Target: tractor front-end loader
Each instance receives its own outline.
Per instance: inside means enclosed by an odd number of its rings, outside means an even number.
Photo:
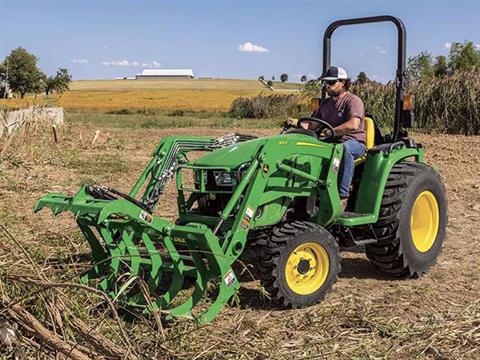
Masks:
[[[424,274],[434,263],[441,250],[447,220],[445,190],[438,174],[424,162],[424,150],[402,129],[411,125],[411,112],[404,99],[405,31],[400,19],[387,16],[337,21],[329,26],[324,37],[324,72],[330,64],[330,38],[338,26],[393,20],[399,32],[399,68],[397,72],[397,98],[394,129],[389,137],[383,136],[371,118],[366,119],[368,154],[357,163],[352,195],[346,211],[342,210],[338,189],[338,174],[344,146],[333,141],[333,128],[321,119],[306,118],[299,121],[316,121],[320,126],[316,132],[297,127],[285,127],[279,135],[260,138],[238,135],[217,138],[181,136],[163,138],[155,151],[152,159],[128,194],[105,186],[83,186],[75,196],[51,192],[37,201],[34,211],[47,207],[56,215],[64,211],[72,212],[92,251],[92,268],[81,276],[82,282],[93,282],[112,298],[145,312],[160,311],[168,318],[191,317],[202,323],[211,321],[239,288],[239,281],[232,266],[247,249],[254,254],[256,272],[272,300],[279,305],[296,308],[318,303],[337,281],[340,270],[340,246],[365,245],[368,258],[379,270],[398,276],[415,277]],[[172,178],[176,180],[178,217],[175,223],[157,217],[155,212],[168,181]],[[209,283],[215,284],[217,291],[212,296]],[[199,159],[192,155],[204,151]]]

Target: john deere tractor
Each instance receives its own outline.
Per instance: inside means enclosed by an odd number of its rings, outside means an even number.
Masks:
[[[64,211],[72,212],[92,251],[92,268],[81,276],[81,281],[92,283],[115,299],[145,312],[160,311],[168,317],[191,317],[202,323],[211,321],[239,288],[239,281],[232,266],[245,251],[252,250],[256,255],[255,267],[262,284],[278,306],[298,308],[318,303],[330,291],[340,272],[340,246],[364,245],[368,259],[379,271],[399,277],[419,277],[434,265],[442,247],[447,220],[447,204],[444,186],[437,172],[425,163],[423,147],[410,138],[404,129],[412,126],[411,98],[404,95],[406,30],[401,20],[389,15],[336,21],[327,28],[323,42],[323,71],[330,66],[330,45],[333,32],[340,26],[388,21],[394,23],[398,31],[398,67],[396,75],[396,99],[393,132],[384,136],[372,117],[365,118],[368,154],[357,161],[352,193],[346,211],[342,209],[338,189],[338,173],[343,151],[343,144],[333,142],[333,128],[321,119],[305,118],[299,120],[318,123],[316,131],[286,126],[279,135],[257,138],[250,136],[234,135],[217,138],[190,136],[173,136],[162,139],[154,152],[153,157],[129,193],[124,193],[107,186],[84,185],[74,197],[59,193],[50,193],[39,199],[34,208],[35,212],[47,206],[56,215]],[[178,220],[174,223],[154,215],[167,182],[175,177],[177,190]],[[206,292],[209,282],[216,285],[217,293]],[[204,156],[194,159],[193,153],[205,152]]]

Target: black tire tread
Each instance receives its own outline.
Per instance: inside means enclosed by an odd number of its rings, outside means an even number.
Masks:
[[[393,167],[387,181],[383,197],[381,204],[380,215],[377,223],[372,226],[379,241],[374,244],[366,245],[366,255],[375,268],[383,272],[399,277],[419,277],[429,269],[426,268],[416,268],[410,264],[407,257],[403,254],[401,246],[399,226],[400,220],[400,213],[402,206],[402,198],[408,190],[411,183],[419,173],[427,171],[435,176],[439,176],[431,167],[425,164],[411,161],[405,161],[397,164]]]
[[[270,295],[272,302],[283,307],[300,308],[308,306],[295,303],[285,297],[280,290],[279,281],[277,278],[276,271],[278,260],[288,242],[294,238],[299,234],[306,231],[311,231],[330,234],[322,227],[316,224],[303,221],[295,221],[288,223],[284,223],[269,229],[264,230],[262,234],[255,235],[256,239],[266,240],[266,243],[262,242],[262,246],[258,247],[259,252],[257,268],[261,283],[264,288]],[[338,262],[338,271],[334,276],[333,285],[338,279],[338,274],[340,271],[340,250],[337,241],[332,241],[337,257],[334,261]],[[331,290],[331,286],[323,295],[319,301],[323,300],[324,296]],[[258,246],[258,241],[255,241],[255,245]]]

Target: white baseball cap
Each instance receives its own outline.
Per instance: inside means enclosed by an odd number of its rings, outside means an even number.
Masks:
[[[322,80],[331,80],[348,79],[348,77],[347,72],[343,68],[335,66],[331,66],[324,75],[321,79]]]

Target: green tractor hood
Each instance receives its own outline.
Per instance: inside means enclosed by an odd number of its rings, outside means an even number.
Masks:
[[[194,162],[194,166],[207,167],[234,168],[246,162],[251,161],[253,156],[257,153],[259,148],[265,144],[267,138],[262,138],[260,139],[250,140],[219,149],[209,153]]]

